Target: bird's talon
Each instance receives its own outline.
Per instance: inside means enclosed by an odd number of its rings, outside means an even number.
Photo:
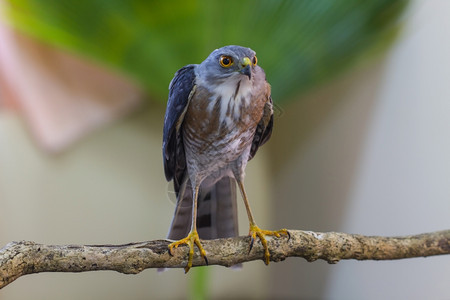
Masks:
[[[250,247],[249,254],[253,246],[255,236],[258,236],[264,249],[264,262],[267,266],[268,265],[270,261],[270,255],[267,243],[266,236],[269,235],[275,236],[277,237],[281,237],[281,234],[287,234],[289,239],[290,238],[290,234],[286,229],[282,229],[277,231],[262,230],[255,224],[250,224],[250,230],[249,234],[252,238],[250,245]]]
[[[188,262],[185,268],[184,269],[186,274],[189,271],[192,266],[194,251],[194,243],[198,248],[201,255],[205,260],[206,264],[208,264],[206,257],[206,253],[201,244],[200,241],[197,231],[193,231],[188,234],[188,236],[178,241],[172,243],[168,245],[169,250],[169,254],[173,256],[172,252],[173,248],[177,248],[178,246],[182,244],[186,244],[189,248],[188,258]]]

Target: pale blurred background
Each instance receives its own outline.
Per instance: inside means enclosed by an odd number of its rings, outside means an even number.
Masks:
[[[272,138],[248,166],[246,184],[256,219],[260,227],[332,231],[377,235],[414,234],[450,228],[450,36],[450,2],[446,0],[398,1],[344,1],[230,2],[226,8],[214,1],[149,2],[136,0],[119,6],[120,1],[101,2],[41,1],[3,1],[0,7],[0,247],[13,240],[28,240],[51,244],[115,244],[164,238],[174,210],[170,184],[164,179],[161,150],[162,128],[168,82],[178,68],[189,63],[199,63],[214,49],[225,44],[241,44],[257,50],[260,65],[265,69],[279,109]],[[195,268],[187,275],[180,269],[157,274],[155,270],[147,270],[137,276],[108,272],[38,274],[22,277],[0,291],[0,299],[193,299],[203,296],[210,299],[444,299],[450,296],[450,256],[382,262],[343,261],[336,265],[293,258],[266,266],[260,261],[248,263],[239,271],[219,267]],[[246,215],[240,200],[240,234],[248,232]]]

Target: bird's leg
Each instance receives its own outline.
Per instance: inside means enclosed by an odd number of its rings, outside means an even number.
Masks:
[[[196,224],[197,216],[197,202],[199,189],[199,185],[196,185],[193,191],[193,199],[192,216],[191,229],[187,237],[177,241],[169,244],[169,253],[172,254],[172,250],[182,244],[187,244],[189,247],[189,251],[188,262],[185,268],[185,273],[187,273],[192,266],[193,257],[194,253],[194,243],[198,248],[202,257],[204,258],[206,265],[209,265],[206,257],[206,253],[200,242],[199,236],[197,230]]]
[[[249,236],[251,236],[251,241],[249,251],[250,252],[253,246],[256,236],[258,236],[264,248],[265,253],[264,254],[264,261],[267,266],[270,260],[270,254],[268,248],[267,242],[265,236],[270,235],[268,236],[273,236],[280,237],[281,234],[286,234],[290,239],[290,235],[287,229],[283,229],[275,231],[263,230],[258,227],[255,222],[253,216],[244,187],[242,180],[237,180],[238,185],[240,189],[244,202],[248,216],[250,228],[249,229]]]

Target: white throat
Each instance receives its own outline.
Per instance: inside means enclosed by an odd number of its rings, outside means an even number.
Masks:
[[[220,119],[219,117],[220,125],[224,123],[229,126],[232,126],[233,120],[237,120],[244,116],[240,116],[241,107],[249,105],[252,89],[252,85],[250,80],[240,74],[235,74],[222,83],[217,85],[208,87],[209,91],[214,95],[210,99],[210,103],[208,106],[208,111],[212,112],[218,99],[221,99],[220,106]]]

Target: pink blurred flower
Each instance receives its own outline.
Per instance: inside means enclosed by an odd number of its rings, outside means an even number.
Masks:
[[[14,109],[23,116],[32,134],[39,146],[50,152],[60,152],[88,133],[117,119],[135,109],[143,98],[143,93],[137,85],[120,75],[79,57],[41,43],[13,30],[0,21],[0,109]]]

